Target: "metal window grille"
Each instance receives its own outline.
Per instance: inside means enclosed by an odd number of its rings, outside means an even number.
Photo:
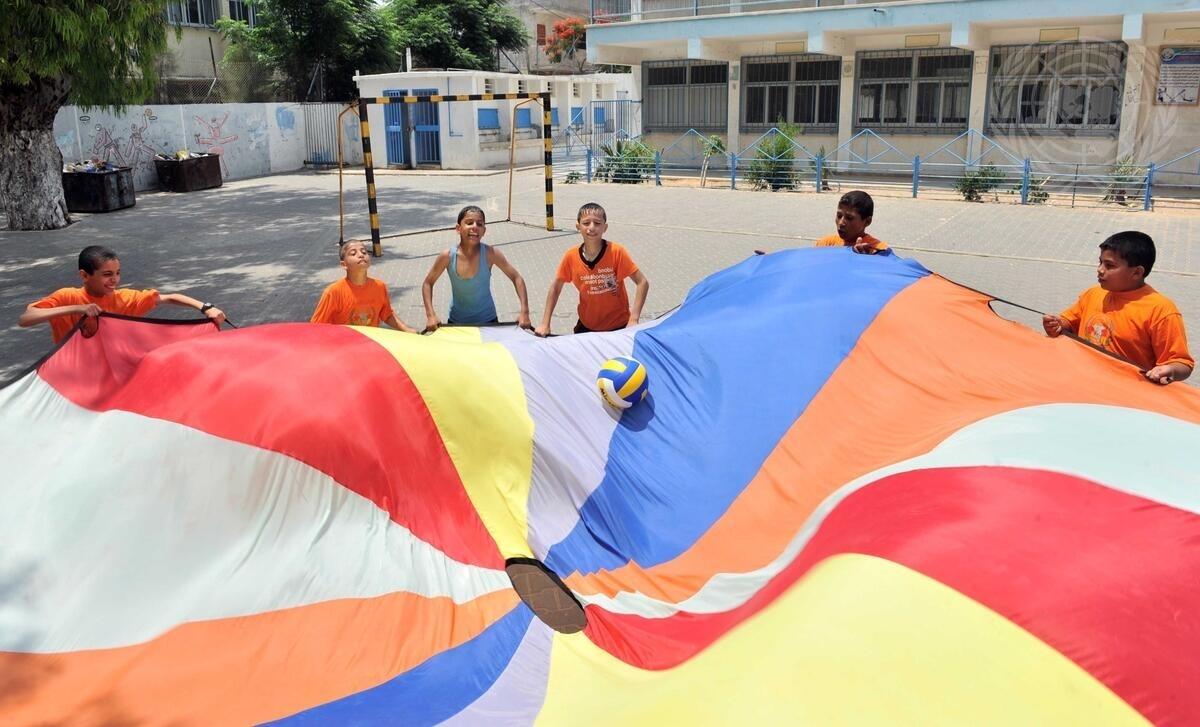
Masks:
[[[990,73],[987,103],[987,125],[989,130],[1078,132],[1111,135],[1118,132],[1128,47],[1122,42],[1073,42],[1068,43],[998,46],[991,48],[989,68]]]
[[[582,98],[582,93],[581,84],[577,83],[571,83],[572,95],[573,98]]]
[[[727,121],[728,91],[728,65],[724,63],[682,60],[643,63],[643,126],[645,131],[690,129],[720,131],[725,129]]]
[[[494,93],[494,80],[490,78],[485,78],[483,82],[483,93]]]
[[[177,25],[195,25],[212,27],[220,16],[217,10],[217,0],[171,0],[167,5],[166,9],[167,19],[169,23]]]
[[[820,54],[798,54],[749,57],[742,58],[744,84],[741,101],[741,126],[743,131],[763,130],[787,122],[799,125],[804,133],[826,133],[837,129],[841,60]]]
[[[973,56],[970,51],[946,48],[885,51],[862,51],[857,54],[857,64],[854,122],[856,128],[880,128],[914,131],[931,130],[957,132],[967,129]]]
[[[522,94],[528,93],[528,81],[518,79],[517,84],[517,93]]]
[[[255,27],[257,19],[255,6],[243,0],[229,0],[228,4],[229,8],[229,17],[234,20],[239,21],[246,22],[249,27]]]

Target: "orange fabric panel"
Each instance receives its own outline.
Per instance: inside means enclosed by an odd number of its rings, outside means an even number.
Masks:
[[[850,246],[837,234],[835,233],[819,239],[814,243],[814,247],[835,247]],[[886,243],[870,235],[864,233],[860,238],[865,242],[870,244],[872,250],[876,251],[880,251],[889,249]]]
[[[449,598],[431,599],[405,592],[368,599],[337,600],[249,616],[185,624],[147,643],[122,648],[55,654],[0,653],[0,723],[11,725],[62,723],[76,725],[146,724],[199,725],[250,724],[278,718],[376,686],[446,650],[470,640],[511,610],[519,600],[512,590],[502,590],[457,607]]]
[[[758,569],[775,558],[824,498],[857,477],[887,465],[926,453],[959,429],[993,415],[1020,408],[1056,402],[1105,404],[1149,410],[1200,424],[1200,392],[1181,386],[1162,388],[1147,382],[1134,368],[1066,339],[1048,339],[991,313],[986,297],[932,275],[909,286],[887,305],[723,517],[686,553],[647,572],[635,564],[587,576],[570,575],[565,582],[580,593],[613,595],[625,589],[676,602],[695,594],[715,572],[737,573]],[[896,426],[862,428],[863,412],[869,412],[872,422],[896,422]],[[1108,389],[1097,389],[1096,381],[1108,382]],[[851,434],[830,438],[830,430]],[[921,326],[921,335],[913,336],[913,325]]]
[[[36,308],[51,308],[76,305],[95,304],[106,312],[132,316],[142,316],[154,309],[159,301],[159,292],[154,289],[139,290],[129,289],[117,289],[110,295],[97,297],[89,295],[82,287],[59,289],[32,304]],[[50,319],[49,323],[54,343],[60,342],[82,316],[73,315]]]
[[[353,285],[348,279],[344,278],[327,286],[318,303],[309,322],[318,323],[345,324],[374,327],[394,315],[386,285],[378,279],[370,278],[361,286]]]
[[[1083,292],[1074,304],[1061,314],[1081,338],[1124,358],[1147,370],[1159,365],[1178,362],[1194,368],[1195,361],[1188,351],[1185,328],[1181,314],[1173,302],[1148,285],[1132,291],[1122,292],[1109,292],[1097,285]]]
[[[608,331],[623,327],[628,323],[630,310],[625,280],[638,272],[638,268],[624,247],[617,243],[606,241],[606,248],[600,258],[590,268],[581,258],[581,247],[573,247],[565,253],[557,270],[556,279],[574,285],[579,292],[578,318],[584,326],[594,331]]]

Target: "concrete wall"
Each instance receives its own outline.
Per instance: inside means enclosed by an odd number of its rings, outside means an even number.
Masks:
[[[128,107],[119,115],[96,109],[85,110],[72,106],[63,107],[55,119],[54,132],[65,163],[96,157],[133,168],[136,190],[157,188],[157,180],[153,160],[156,153],[172,154],[178,150],[220,153],[223,177],[230,180],[301,169],[306,157],[305,115],[298,103],[161,105]],[[359,145],[357,124],[343,124],[346,148],[353,150]]]
[[[731,70],[744,56],[780,54],[780,42],[843,58],[839,139],[827,149],[844,143],[854,135],[855,55],[856,51],[904,49],[909,34],[937,35],[936,47],[962,47],[976,52],[968,127],[988,134],[1015,156],[1061,164],[1108,165],[1130,153],[1136,162],[1161,164],[1200,147],[1200,106],[1164,106],[1153,104],[1161,47],[1189,45],[1172,33],[1189,35],[1195,46],[1200,44],[1193,31],[1200,26],[1200,4],[1160,0],[1131,3],[1114,0],[1073,0],[1055,5],[1028,0],[950,1],[904,2],[887,8],[820,7],[799,3],[812,9],[790,12],[781,9],[793,4],[764,6],[773,12],[738,12],[718,18],[706,17],[702,6],[700,17],[670,21],[597,25],[589,30],[589,52],[597,62],[641,63],[650,60],[698,59],[730,62],[728,127],[725,134],[732,146],[745,147],[756,134],[738,130],[741,85]],[[1124,41],[1129,48],[1120,131],[1073,133],[1054,132],[1007,134],[986,129],[989,51],[992,46],[1039,43],[1041,30],[1052,28],[1077,29],[1079,41]],[[954,138],[958,132],[895,135],[879,132],[908,156],[927,156]],[[975,158],[986,146],[977,136],[966,156]],[[1200,155],[1185,162],[1193,174],[1199,171]]]
[[[1144,67],[1140,75],[1141,83],[1140,103],[1136,105],[1137,119],[1137,132],[1134,138],[1132,152],[1137,161],[1162,164],[1200,147],[1200,106],[1156,105],[1154,101],[1159,69],[1159,54],[1162,48],[1188,45],[1184,43],[1166,42],[1164,36],[1170,30],[1183,24],[1149,23],[1145,28],[1143,45],[1130,43],[1130,57],[1137,53],[1142,56]],[[1200,154],[1171,168],[1181,170],[1186,169],[1193,174],[1200,172]],[[1191,176],[1186,179],[1173,180],[1169,177],[1162,177],[1167,181],[1182,181],[1192,184],[1200,184],[1200,177]]]
[[[213,68],[213,59],[220,64],[228,44],[219,32],[214,29],[186,26],[181,28],[181,35],[177,39],[173,27],[169,27],[167,33],[168,51],[172,56],[169,66],[168,76],[172,78],[212,78],[216,75]],[[228,14],[228,3],[220,2],[224,14]]]
[[[548,91],[552,94],[552,108],[559,109],[559,126],[552,128],[554,134],[569,121],[570,107],[585,106],[588,101],[636,97],[636,87],[632,74],[597,74],[577,76],[544,76],[466,71],[436,72],[417,71],[410,73],[380,74],[356,77],[361,96],[381,97],[387,89],[435,89],[442,95],[485,93],[489,84],[491,93],[518,93],[518,83],[524,82],[525,93]],[[480,169],[506,167],[508,163],[513,109],[522,101],[497,99],[489,101],[443,103],[439,105],[439,135],[442,169]],[[388,165],[383,105],[371,105],[368,110],[374,166],[381,168]],[[539,164],[544,156],[538,130],[518,130],[515,164],[520,165]],[[501,128],[498,132],[481,132],[478,128],[478,111],[481,107],[498,109]],[[540,119],[540,104],[534,103],[522,107],[530,107],[535,119]],[[580,97],[572,96],[577,87]]]

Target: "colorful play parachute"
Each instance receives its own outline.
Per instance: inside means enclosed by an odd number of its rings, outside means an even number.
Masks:
[[[0,724],[554,724],[1197,724],[1200,711],[1200,393],[1184,385],[1155,387],[1130,366],[1066,339],[1049,340],[991,313],[986,297],[937,277],[911,261],[818,248],[757,256],[700,282],[674,314],[632,330],[542,340],[512,329],[459,329],[424,337],[373,329],[286,323],[218,333],[213,326],[102,318],[95,336],[73,335],[33,371],[0,393]],[[632,356],[648,368],[651,395],[622,414],[603,404],[595,386],[598,365],[615,356]]]

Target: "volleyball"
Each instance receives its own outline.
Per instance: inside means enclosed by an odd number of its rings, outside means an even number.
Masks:
[[[598,374],[597,381],[600,394],[606,403],[617,409],[626,409],[641,401],[648,394],[648,376],[645,366],[636,360],[625,357],[614,357],[603,364]]]

